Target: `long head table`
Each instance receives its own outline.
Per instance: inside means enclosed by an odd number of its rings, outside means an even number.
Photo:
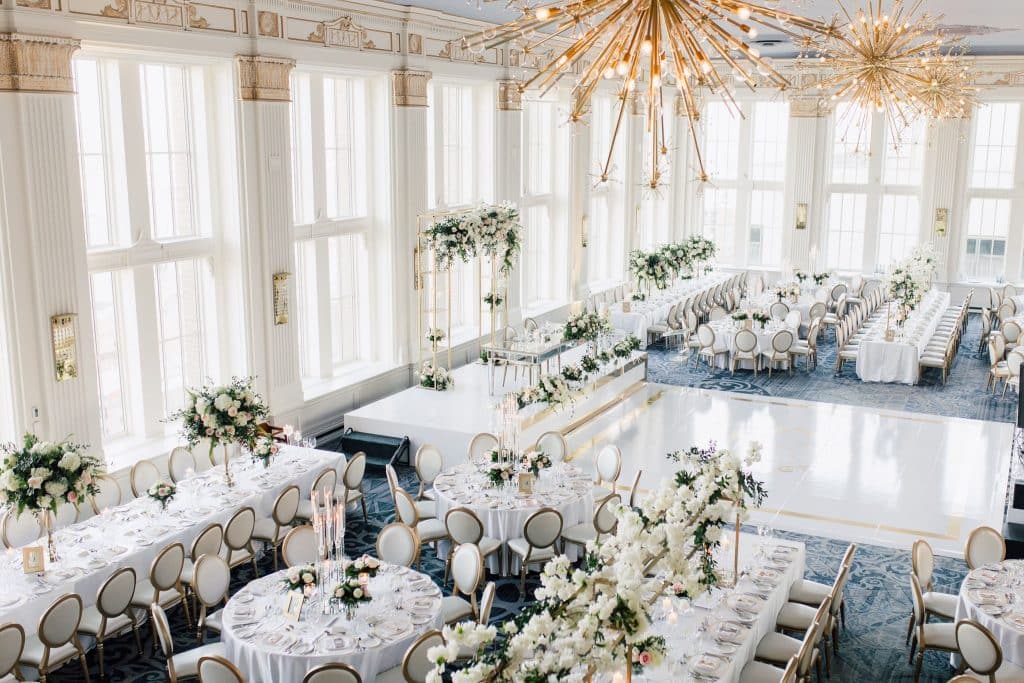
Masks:
[[[806,549],[802,543],[787,540],[765,539],[753,534],[740,534],[739,564],[742,577],[735,588],[713,591],[692,603],[672,597],[661,598],[654,604],[652,632],[665,638],[667,654],[660,666],[644,671],[643,680],[672,682],[691,681],[718,681],[722,683],[738,683],[743,666],[753,660],[758,643],[765,635],[774,632],[778,614],[787,602],[791,586],[804,575]],[[732,570],[732,549],[718,548],[718,568]],[[613,681],[608,675],[602,681]]]
[[[39,618],[54,600],[66,593],[79,593],[86,607],[95,605],[97,590],[113,572],[123,567],[133,567],[139,580],[148,578],[151,563],[163,547],[181,541],[187,553],[193,540],[201,530],[213,523],[226,524],[238,509],[249,506],[255,509],[257,519],[270,516],[277,496],[288,486],[299,485],[302,496],[308,496],[316,476],[327,467],[337,468],[345,462],[341,453],[285,446],[266,468],[247,457],[239,458],[231,464],[236,486],[229,488],[223,483],[223,467],[218,467],[178,483],[177,493],[165,510],[148,497],[137,498],[94,517],[61,530],[54,534],[60,558],[59,564],[40,574],[23,574],[21,551],[9,550],[0,564],[0,622],[19,622],[29,635],[36,632]]]
[[[931,289],[903,325],[903,337],[888,343],[884,338],[887,322],[883,305],[883,315],[868,331],[859,346],[856,367],[857,376],[863,381],[916,384],[920,374],[920,358],[927,346],[950,302],[950,293]]]
[[[610,322],[614,328],[637,337],[641,340],[641,348],[646,348],[648,328],[666,319],[671,306],[689,298],[696,296],[725,282],[736,274],[712,273],[701,277],[689,280],[684,280],[669,289],[652,292],[649,300],[630,302],[630,311],[624,311],[621,303],[614,304],[609,310]]]

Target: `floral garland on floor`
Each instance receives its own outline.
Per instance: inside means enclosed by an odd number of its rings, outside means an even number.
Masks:
[[[0,504],[9,504],[20,514],[27,510],[35,515],[45,511],[53,513],[65,502],[78,506],[88,497],[96,495],[99,491],[97,477],[105,473],[105,467],[99,458],[85,452],[87,446],[66,439],[58,442],[42,441],[34,434],[25,434],[21,446],[11,443],[0,446]]]
[[[432,683],[520,682],[541,683],[553,680],[581,683],[591,675],[621,670],[629,652],[634,671],[656,663],[664,655],[664,641],[650,635],[649,605],[669,591],[693,600],[718,583],[713,552],[720,543],[724,526],[744,519],[749,503],[759,507],[767,494],[763,484],[748,471],[760,458],[760,444],[752,443],[745,459],[712,443],[705,447],[672,453],[667,456],[681,467],[636,508],[618,506],[616,534],[587,544],[586,557],[577,570],[563,554],[545,564],[535,602],[498,627],[466,622],[444,628],[445,644],[429,649],[428,656],[436,666],[426,679]],[[470,659],[457,660],[464,651],[476,653]]]
[[[930,288],[936,265],[934,248],[931,243],[927,243],[914,252],[911,256],[896,265],[892,270],[886,280],[886,289],[889,299],[898,305],[900,317],[904,317],[919,305],[925,294]]]
[[[507,202],[499,205],[487,205],[456,215],[447,216],[430,225],[425,231],[427,243],[434,252],[438,267],[445,271],[457,260],[467,263],[472,257],[485,255],[498,260],[500,273],[508,275],[514,267],[522,246],[522,235],[523,227],[519,222],[519,212],[515,206]]]
[[[639,350],[641,343],[636,336],[630,335],[615,344],[608,350],[602,351],[592,350],[583,356],[578,364],[566,364],[558,374],[547,374],[542,376],[537,386],[525,388],[516,394],[517,404],[520,409],[535,403],[546,403],[558,409],[573,404],[584,383],[592,376],[599,373],[603,367],[614,361],[628,358],[634,351]]]

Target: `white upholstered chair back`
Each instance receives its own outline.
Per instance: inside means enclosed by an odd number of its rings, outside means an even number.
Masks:
[[[185,557],[184,545],[180,542],[171,544],[163,548],[151,564],[150,573],[150,580],[154,587],[161,591],[173,588],[179,583]]]
[[[433,630],[424,634],[411,645],[404,656],[402,666],[402,672],[407,683],[426,683],[427,677],[434,668],[434,662],[430,660],[427,654],[430,649],[439,646],[444,645],[445,641],[441,631]]]
[[[310,525],[303,525],[294,528],[287,534],[282,544],[282,558],[286,566],[291,567],[315,563],[318,559],[318,544],[315,529]]]
[[[568,454],[568,446],[565,438],[559,431],[549,431],[544,433],[537,439],[536,446],[537,450],[542,451],[550,457],[553,463],[564,461]]]
[[[168,459],[168,470],[171,480],[176,483],[181,481],[188,477],[190,472],[194,473],[196,470],[196,461],[191,452],[186,447],[178,446],[171,450]]]
[[[198,676],[200,683],[245,683],[244,677],[236,666],[226,659],[213,655],[200,657],[198,664]]]
[[[545,549],[553,546],[561,535],[563,524],[562,516],[558,511],[551,508],[542,508],[528,518],[524,527],[524,536],[529,544],[535,549]]]
[[[499,445],[497,437],[491,433],[483,432],[475,435],[470,442],[468,450],[468,460],[473,461],[482,460],[485,454],[491,450],[497,449]]]
[[[193,590],[196,596],[203,605],[209,607],[224,601],[228,593],[231,575],[227,562],[221,556],[214,554],[207,554],[201,556],[196,563],[194,571]]]
[[[4,545],[9,548],[17,548],[32,543],[41,537],[43,531],[36,517],[26,511],[20,514],[14,509],[9,509],[3,516],[2,524],[0,524]]]
[[[480,549],[476,544],[467,543],[459,546],[454,550],[451,563],[451,569],[454,587],[455,591],[473,597],[483,578],[483,561]]]
[[[386,525],[379,533],[376,544],[376,551],[379,559],[388,563],[401,566],[410,567],[415,563],[419,553],[419,540],[414,530],[402,523],[397,522]]]
[[[101,586],[97,594],[96,606],[100,613],[109,618],[113,618],[125,613],[134,595],[136,584],[136,573],[132,567],[122,567],[113,573]]]
[[[50,648],[57,648],[68,643],[76,634],[81,618],[83,607],[81,597],[74,593],[64,595],[53,602],[40,619],[38,634],[41,641]]]
[[[595,467],[598,475],[602,481],[609,482],[615,482],[621,474],[622,458],[620,449],[616,446],[612,444],[607,444],[596,454]]]
[[[160,480],[161,476],[158,467],[150,460],[140,460],[133,465],[130,471],[130,481],[132,493],[136,498],[144,495],[147,489]]]
[[[303,683],[361,683],[362,680],[358,672],[349,665],[339,662],[334,662],[316,667],[308,672],[303,679]]]
[[[1003,655],[1000,647],[993,635],[986,627],[972,620],[963,620],[956,623],[955,632],[957,645],[964,662],[971,671],[982,676],[989,676],[998,670],[1002,663]]]
[[[471,509],[463,507],[457,507],[449,510],[445,516],[445,524],[453,544],[457,545],[465,543],[478,544],[484,533],[483,524],[479,518]]]
[[[25,639],[24,628],[18,623],[7,623],[0,627],[0,677],[5,677],[12,672],[21,656],[24,647]]]
[[[1005,544],[1002,535],[996,530],[990,527],[983,526],[975,529],[971,532],[968,538],[965,551],[965,560],[969,568],[974,569],[990,563],[1003,561],[1006,554]]]

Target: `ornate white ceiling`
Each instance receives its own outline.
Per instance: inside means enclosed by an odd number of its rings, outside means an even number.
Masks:
[[[944,15],[941,23],[968,37],[971,53],[978,55],[1024,55],[1024,0],[924,0],[923,7],[933,14]],[[463,17],[495,22],[509,21],[518,15],[505,9],[505,0],[482,2],[479,10],[476,0],[468,3],[464,0],[389,0],[395,3],[437,10]],[[839,10],[836,0],[781,0],[780,7],[814,18],[829,18]],[[794,52],[792,46],[788,42],[773,46],[767,43],[762,49],[762,53],[786,57]],[[858,6],[863,0],[848,0],[844,3],[851,8]],[[758,42],[770,41],[774,36],[763,33]]]

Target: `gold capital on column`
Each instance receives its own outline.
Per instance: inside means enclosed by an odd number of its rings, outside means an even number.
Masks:
[[[393,105],[397,107],[428,107],[427,88],[432,75],[430,72],[410,70],[396,70],[391,72],[392,78],[392,85]]]
[[[258,55],[240,55],[236,57],[238,66],[239,98],[248,101],[261,101],[284,102],[290,101],[290,73],[296,64],[294,59],[271,57]]]
[[[497,109],[501,111],[522,111],[522,94],[521,83],[516,80],[498,80],[497,101]]]
[[[819,118],[827,116],[831,110],[827,101],[820,97],[812,96],[789,97],[789,108],[790,116],[794,118]]]
[[[80,46],[80,40],[70,38],[14,33],[0,33],[0,90],[11,91],[73,93],[74,89],[71,64],[71,56]]]

